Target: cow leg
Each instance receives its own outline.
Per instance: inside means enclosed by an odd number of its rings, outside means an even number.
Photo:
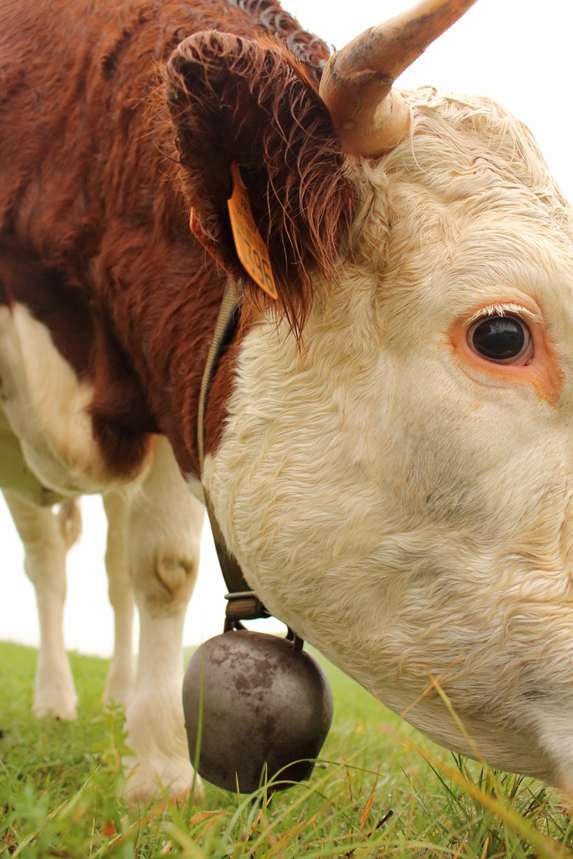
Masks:
[[[153,464],[143,483],[135,493],[128,516],[128,563],[140,616],[140,640],[138,666],[134,697],[127,710],[128,743],[136,757],[128,763],[134,768],[127,785],[128,799],[135,801],[153,796],[161,783],[172,795],[190,788],[192,781],[192,770],[189,760],[181,701],[183,673],[182,638],[186,610],[197,576],[204,509],[188,490],[176,464],[170,445],[163,437],[157,437]]]
[[[40,643],[35,682],[34,713],[37,717],[51,716],[68,720],[76,718],[77,697],[71,671],[65,650],[63,632],[63,615],[66,592],[66,557],[68,545],[57,518],[50,507],[41,508],[25,500],[12,491],[4,490],[4,496],[23,544],[25,552],[24,568],[35,589],[39,613]]]
[[[108,594],[114,613],[114,648],[104,690],[104,702],[128,705],[132,698],[135,681],[135,661],[133,651],[133,631],[134,601],[131,583],[128,576],[126,537],[128,512],[130,500],[126,490],[107,492],[102,498],[108,521],[107,542],[105,561],[108,578]]]

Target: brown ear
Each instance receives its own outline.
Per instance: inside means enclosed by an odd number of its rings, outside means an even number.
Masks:
[[[231,195],[231,163],[239,163],[243,180],[248,188],[253,214],[259,230],[269,249],[279,300],[295,327],[301,328],[312,302],[311,275],[331,275],[340,240],[347,236],[354,209],[354,190],[344,173],[344,162],[328,111],[302,67],[284,49],[274,42],[263,44],[216,31],[206,31],[186,38],[173,53],[166,68],[166,96],[177,134],[184,186],[198,231],[232,277],[242,278],[247,290],[260,301],[260,291],[239,263],[232,236],[226,202]]]

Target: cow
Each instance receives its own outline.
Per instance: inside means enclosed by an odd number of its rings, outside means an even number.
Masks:
[[[427,735],[448,748],[573,789],[572,443],[573,237],[571,213],[527,129],[490,100],[425,89],[403,94],[391,86],[396,78],[474,0],[424,0],[403,16],[370,30],[335,55],[271,0],[141,0],[118,5],[110,0],[4,0],[0,13],[0,284],[0,401],[30,469],[46,487],[65,495],[139,487],[127,524],[128,563],[141,618],[139,674],[126,718],[136,763],[127,788],[135,798],[152,793],[159,778],[175,793],[191,783],[179,700],[181,625],[197,567],[188,534],[198,529],[204,497],[247,582],[270,612]],[[198,433],[202,380],[224,295],[234,294],[240,313],[211,376],[204,416]],[[243,201],[243,232],[232,225],[228,199]]]

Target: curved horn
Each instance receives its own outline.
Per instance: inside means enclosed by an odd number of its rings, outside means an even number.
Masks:
[[[375,157],[392,148],[407,134],[409,123],[409,108],[398,92],[392,92],[392,85],[396,78],[423,53],[426,48],[466,12],[477,0],[423,0],[408,11],[375,28],[370,28],[331,57],[324,71],[320,87],[320,95],[328,107],[341,140],[343,150],[348,154]]]

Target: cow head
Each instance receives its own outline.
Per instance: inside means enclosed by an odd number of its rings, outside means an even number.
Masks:
[[[573,788],[573,433],[573,232],[571,215],[527,130],[491,101],[426,90],[404,94],[389,106],[399,123],[379,134],[380,104],[370,101],[365,113],[341,109],[325,83],[330,113],[299,66],[279,47],[212,32],[185,39],[169,62],[167,89],[179,141],[184,182],[201,237],[232,276],[242,276],[225,214],[233,160],[247,169],[254,213],[275,265],[281,304],[257,300],[258,317],[242,341],[223,435],[217,451],[206,459],[204,478],[225,536],[248,579],[268,608],[396,711],[446,747],[483,756],[494,766],[535,775]],[[466,729],[462,733],[432,683],[437,680]]]

